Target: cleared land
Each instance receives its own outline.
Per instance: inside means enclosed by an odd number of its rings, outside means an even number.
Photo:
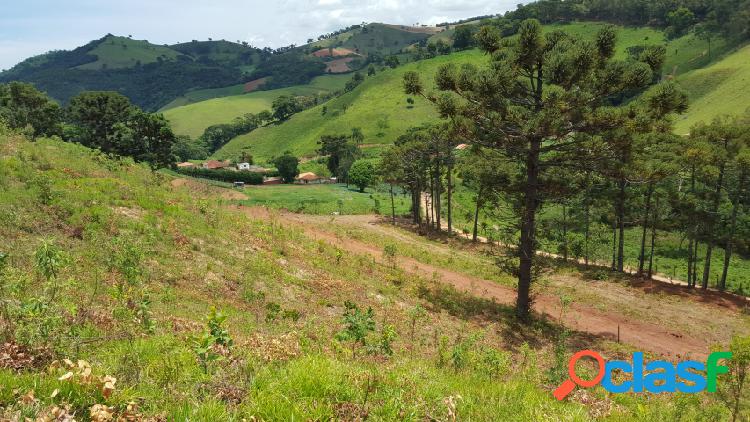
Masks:
[[[556,402],[550,391],[559,383],[555,349],[566,361],[572,352],[588,346],[609,357],[621,357],[640,344],[669,345],[674,353],[701,353],[706,343],[723,342],[730,332],[747,332],[747,316],[723,302],[709,303],[649,286],[592,281],[574,269],[556,273],[550,285],[539,283],[540,294],[550,299],[549,315],[523,327],[512,319],[512,308],[499,299],[512,295],[512,278],[497,271],[490,256],[449,240],[420,238],[406,229],[394,229],[370,217],[292,216],[273,210],[235,206],[236,193],[186,179],[175,180],[125,160],[111,160],[78,145],[43,139],[33,142],[0,131],[0,243],[9,256],[2,274],[4,307],[17,315],[11,328],[18,343],[3,346],[0,363],[0,418],[31,417],[57,410],[88,421],[95,404],[110,406],[118,418],[129,410],[157,420],[394,420],[561,420],[724,420],[728,412],[708,393],[680,399],[663,395],[608,394],[599,388],[580,391],[564,402]],[[228,318],[221,324],[235,344],[219,350],[221,358],[201,364],[201,340],[208,331],[207,318],[214,306]],[[342,337],[346,300],[374,313],[375,331],[367,335],[367,348]],[[54,284],[45,281],[37,266],[43,238],[64,254]],[[561,320],[579,328],[559,343],[555,296],[572,295],[573,304]],[[608,333],[622,319],[626,344],[617,344]],[[117,379],[112,394],[104,395],[99,380],[106,375]],[[603,315],[601,332],[586,332],[591,315]],[[381,253],[387,243],[395,244],[395,265]],[[65,357],[92,371],[62,367]],[[635,306],[632,317],[620,309]]]
[[[265,127],[234,139],[214,155],[218,157],[233,157],[246,150],[258,159],[263,160],[280,154],[287,150],[299,156],[313,156],[318,147],[317,142],[323,134],[349,133],[353,127],[361,128],[365,137],[364,144],[390,144],[410,127],[435,120],[437,115],[433,108],[423,99],[415,98],[415,105],[408,104],[401,85],[403,74],[408,71],[413,70],[420,72],[426,80],[432,78],[440,65],[448,62],[459,63],[480,63],[486,58],[477,51],[468,51],[409,64],[398,68],[385,70],[365,79],[363,83],[353,91],[295,115],[281,125]]]
[[[270,110],[274,100],[282,95],[316,95],[325,94],[342,88],[350,77],[343,75],[324,75],[314,79],[310,84],[266,91],[257,91],[242,95],[234,95],[203,101],[193,104],[169,109],[164,112],[165,116],[170,122],[175,133],[195,137],[200,136],[206,128],[214,124],[229,123],[235,118],[248,113],[255,113],[265,110]],[[227,89],[231,91],[243,89],[241,84]],[[214,89],[213,93],[218,93]]]
[[[706,68],[694,70],[681,76],[676,81],[688,92],[690,100],[690,107],[687,113],[676,120],[675,127],[678,134],[689,134],[690,127],[699,122],[709,122],[714,118],[725,114],[736,115],[743,113],[750,107],[750,101],[747,96],[750,91],[750,46],[746,46]]]
[[[138,63],[145,64],[158,61],[160,57],[165,60],[174,60],[180,53],[168,47],[151,44],[146,41],[134,40],[126,37],[110,36],[105,39],[95,48],[88,53],[97,57],[97,61],[78,66],[79,69],[86,69],[99,70],[105,68],[114,69],[135,67]]]
[[[371,77],[353,91],[319,106],[300,113],[281,125],[264,128],[236,138],[214,155],[219,158],[238,156],[244,149],[261,160],[278,155],[288,150],[299,156],[314,156],[320,136],[326,134],[347,133],[354,127],[362,128],[366,144],[390,144],[408,128],[435,121],[438,117],[433,108],[422,99],[414,97],[415,105],[406,103],[407,96],[403,94],[402,79],[403,73],[413,70],[420,73],[423,81],[431,82],[438,67],[445,63],[472,63],[480,66],[486,64],[487,57],[475,49],[425,60],[386,70]],[[662,32],[648,28],[620,28],[618,33],[619,39],[616,55],[621,58],[627,58],[629,46],[667,43],[667,67],[674,69],[676,65],[679,73],[702,63],[702,42],[691,35],[667,42]],[[549,25],[548,30],[560,29],[592,37],[604,25],[597,23],[576,23],[564,25]],[[701,107],[699,103],[692,108],[697,111]],[[721,45],[721,41],[714,41],[716,45]]]
[[[354,186],[348,187],[342,184],[310,184],[306,185],[284,185],[256,186],[247,187],[242,191],[248,198],[241,203],[253,206],[260,205],[272,208],[289,210],[293,212],[310,214],[329,215],[334,213],[345,214],[369,214],[374,212],[385,214],[390,213],[391,205],[389,196],[385,191],[368,188],[365,193],[360,193]],[[394,200],[397,214],[407,213],[409,206],[409,201],[402,196],[398,196]]]

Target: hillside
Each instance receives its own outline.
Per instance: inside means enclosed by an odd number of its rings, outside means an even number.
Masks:
[[[74,67],[78,69],[87,69],[91,70],[104,69],[112,69],[131,68],[141,65],[156,62],[160,60],[176,60],[179,53],[169,47],[154,45],[144,41],[134,40],[126,37],[108,36],[94,48],[87,52],[88,55],[96,57],[95,61]]]
[[[133,103],[147,110],[156,110],[189,90],[224,87],[244,82],[243,65],[247,65],[260,50],[238,44],[235,48],[244,52],[233,60],[214,60],[198,55],[194,56],[182,53],[169,47],[155,45],[145,41],[109,35],[70,51],[57,51],[31,58],[0,74],[0,82],[18,80],[32,83],[58,101],[64,103],[82,91],[91,90],[114,90],[128,96]],[[214,45],[196,42],[196,46],[205,46],[209,51],[213,51]]]
[[[210,91],[207,98],[233,92],[230,87],[261,78],[266,78],[266,89],[308,84],[315,76],[324,75],[326,66],[320,58],[309,55],[302,48],[273,50],[253,48],[246,43],[236,43],[225,41],[194,41],[168,46],[155,45],[148,42],[109,34],[84,46],[68,51],[57,51],[31,58],[0,74],[0,82],[18,80],[32,83],[58,101],[63,103],[84,90],[109,90],[119,92],[129,97],[133,103],[147,110],[157,110],[173,102],[184,103],[181,98],[195,92]]]
[[[448,62],[470,62],[479,64],[484,57],[476,50],[413,63],[393,69],[384,70],[371,77],[367,77],[364,82],[353,91],[292,116],[288,121],[278,125],[265,127],[234,139],[215,154],[215,157],[236,157],[244,150],[260,160],[268,159],[289,150],[296,155],[313,156],[317,148],[317,143],[322,135],[329,134],[349,133],[353,127],[360,127],[365,137],[364,144],[390,144],[409,127],[433,120],[437,117],[434,109],[423,100],[416,98],[413,105],[406,102],[407,97],[402,93],[401,82],[404,73],[410,70],[417,70],[427,78],[433,76],[440,64]]]
[[[165,116],[170,122],[175,133],[181,135],[188,135],[195,138],[201,135],[206,128],[212,125],[231,122],[235,118],[248,113],[257,113],[264,110],[270,110],[273,101],[281,95],[312,96],[327,94],[342,89],[350,76],[346,75],[325,75],[315,78],[310,84],[265,91],[257,91],[245,94],[225,96],[221,94],[243,89],[242,85],[216,90],[189,93],[185,96],[177,99],[170,104],[188,101],[195,96],[216,95],[218,98],[178,107],[167,107],[163,111]]]
[[[487,59],[477,51],[467,51],[408,64],[392,70],[386,70],[366,79],[364,83],[351,92],[317,107],[300,113],[281,125],[263,128],[235,139],[214,155],[219,158],[232,158],[246,150],[259,159],[266,159],[290,149],[295,154],[308,156],[315,155],[317,141],[323,134],[347,133],[354,127],[362,128],[365,138],[364,144],[390,144],[408,128],[432,121],[437,117],[434,110],[421,99],[415,97],[413,106],[406,102],[407,96],[402,93],[402,74],[411,70],[419,71],[425,81],[431,81],[438,67],[446,62],[484,64]],[[654,29],[620,27],[618,34],[617,57],[624,59],[628,56],[628,48],[637,45],[667,45],[666,68],[679,75],[704,63],[702,42],[690,35],[666,42],[663,32]],[[547,25],[547,30],[562,29],[573,33],[592,37],[604,23],[576,23],[563,25]],[[722,42],[717,42],[717,51],[721,51]],[[700,103],[690,111],[701,109]],[[199,102],[195,107],[201,107]]]
[[[708,122],[715,117],[726,114],[735,115],[743,113],[750,108],[750,99],[747,94],[750,90],[750,46],[746,46],[705,68],[697,69],[680,76],[677,80],[681,87],[688,92],[690,100],[690,108],[687,113],[676,121],[675,128],[678,134],[687,134],[692,126],[701,121]]]
[[[0,128],[0,239],[2,245],[3,331],[13,333],[13,342],[4,344],[0,370],[0,418],[73,415],[80,420],[92,420],[103,412],[132,420],[353,420],[367,415],[378,420],[444,418],[457,414],[463,420],[535,420],[541,413],[555,420],[628,420],[657,421],[727,415],[707,394],[677,402],[666,396],[610,395],[598,388],[576,394],[571,400],[557,402],[552,396],[556,323],[555,288],[575,295],[574,272],[555,275],[552,289],[540,299],[550,314],[537,320],[533,329],[521,334],[505,301],[512,293],[512,278],[497,274],[493,261],[455,242],[449,247],[402,230],[345,219],[333,226],[328,218],[300,220],[283,213],[228,205],[227,201],[245,198],[244,193],[163,176],[126,160],[115,161],[77,145],[42,138],[34,143]],[[633,295],[651,322],[646,325],[620,315],[624,336],[650,351],[673,345],[681,350],[705,350],[704,340],[725,342],[727,326],[741,331],[742,318],[719,306],[677,296],[665,307],[662,296],[613,283],[618,298]],[[584,296],[564,317],[582,331],[570,331],[571,348],[583,342],[606,354],[620,354],[629,347],[588,332],[593,317],[602,318]],[[372,309],[374,326],[361,345],[347,337],[345,313],[356,304],[358,310]],[[668,327],[662,326],[687,303],[694,318]],[[383,242],[397,244],[396,266],[380,259]],[[710,321],[719,315],[725,330],[710,330]],[[345,245],[336,239],[343,232],[352,240]],[[620,305],[607,300],[611,312],[620,312]],[[687,323],[701,320],[699,333]],[[467,284],[490,289],[483,294]]]
[[[399,25],[391,25],[379,23],[372,23],[364,26],[359,26],[329,38],[310,43],[309,47],[315,48],[320,47],[329,48],[340,47],[348,49],[362,55],[376,54],[381,56],[385,56],[399,53],[405,48],[413,44],[425,41],[441,29],[434,27],[415,27]]]

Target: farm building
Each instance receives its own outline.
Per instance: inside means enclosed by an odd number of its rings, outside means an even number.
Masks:
[[[322,183],[324,179],[324,178],[318,176],[314,173],[310,172],[305,172],[296,177],[297,182],[306,184],[311,183],[317,182],[318,183]]]
[[[188,162],[181,162],[183,163],[178,163],[177,166],[179,168],[193,168],[197,167],[194,163]]]

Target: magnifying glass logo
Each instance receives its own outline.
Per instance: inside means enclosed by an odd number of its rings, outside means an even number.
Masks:
[[[596,352],[589,350],[582,350],[573,355],[569,361],[568,370],[569,379],[565,380],[561,385],[557,387],[553,393],[554,397],[558,400],[562,400],[574,390],[576,385],[585,388],[590,388],[600,383],[605,374],[605,362],[602,356]],[[595,359],[597,362],[600,370],[593,380],[584,380],[577,376],[575,370],[577,362],[584,357],[589,357]]]

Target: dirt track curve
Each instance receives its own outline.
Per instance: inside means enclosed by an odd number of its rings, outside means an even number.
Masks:
[[[706,339],[693,337],[679,332],[666,326],[630,317],[612,312],[605,313],[585,304],[575,303],[564,312],[563,323],[571,329],[610,339],[617,339],[619,329],[621,341],[642,350],[674,358],[689,356],[699,358],[707,356],[710,345]],[[406,272],[431,279],[435,273],[443,283],[447,283],[462,291],[508,305],[514,305],[516,297],[516,290],[497,283],[421,262],[407,257],[398,257],[397,265]],[[281,223],[301,228],[308,237],[327,242],[357,254],[370,256],[378,262],[382,262],[382,249],[370,244],[350,238],[344,239],[320,227],[321,223],[328,221],[331,217],[312,216],[280,212],[278,216]],[[537,296],[534,303],[534,311],[548,316],[553,319],[557,319],[560,313],[559,297],[541,294]],[[378,216],[344,216],[335,218],[365,227],[378,224]],[[255,207],[237,207],[250,216],[256,218],[268,216],[268,209]]]

